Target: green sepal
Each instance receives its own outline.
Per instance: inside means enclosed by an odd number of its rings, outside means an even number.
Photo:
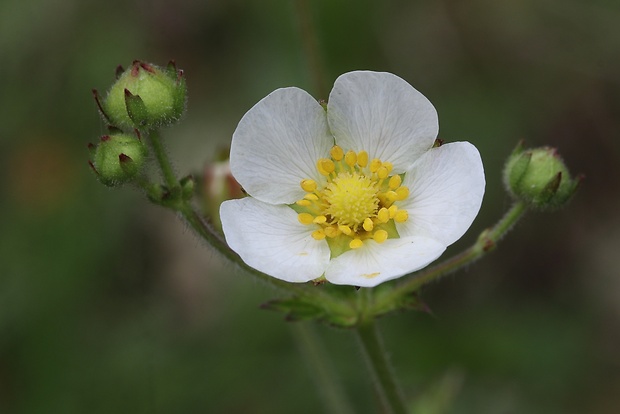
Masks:
[[[518,187],[528,168],[530,164],[532,155],[531,153],[521,153],[514,158],[510,167],[511,168],[506,168],[506,173],[504,178],[506,186],[511,189]]]
[[[396,296],[392,295],[393,289],[388,285],[384,286],[386,287],[380,286],[375,289],[372,305],[370,311],[371,314],[376,317],[385,315],[395,311],[411,310],[418,311],[430,312],[428,307],[420,298],[418,292],[414,292],[409,294]]]
[[[192,175],[188,175],[180,180],[179,183],[181,187],[182,194],[182,198],[185,200],[190,200],[193,196],[194,195],[195,183],[194,177]]]
[[[289,321],[316,320],[324,320],[326,315],[324,310],[310,301],[304,300],[298,297],[291,297],[293,298],[281,299],[277,299],[267,302],[260,307],[263,309],[281,312],[286,314],[285,319]]]
[[[562,172],[558,172],[553,178],[549,180],[549,181],[541,191],[536,201],[540,204],[549,203],[557,192],[561,183],[562,179]]]
[[[149,114],[147,109],[141,97],[137,95],[132,94],[127,88],[124,91],[126,109],[129,117],[136,127],[140,128],[146,126],[148,123],[149,118]]]
[[[308,292],[285,298],[272,300],[262,305],[262,309],[272,310],[284,313],[286,321],[294,321],[313,320],[325,323],[331,326],[341,328],[350,328],[355,326],[359,321],[359,311],[356,307],[358,292],[349,286],[342,286],[326,284],[310,287]]]

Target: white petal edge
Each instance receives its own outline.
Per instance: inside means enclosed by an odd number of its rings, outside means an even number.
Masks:
[[[402,173],[420,156],[432,146],[438,134],[438,118],[436,110],[429,100],[404,80],[394,74],[383,72],[357,71],[341,75],[336,81],[329,97],[327,114],[329,126],[338,144],[346,151],[351,149],[357,152],[363,150],[368,151],[369,157],[391,162],[395,172]]]
[[[409,188],[410,194],[407,199],[397,204],[400,208],[407,209],[410,218],[404,223],[397,223],[397,229],[401,237],[420,236],[433,238],[447,245],[452,244],[462,236],[472,224],[480,209],[485,189],[485,180],[483,164],[479,153],[475,146],[467,142],[455,142],[433,148],[416,161],[410,170],[408,170],[402,183]]]
[[[305,193],[300,187],[301,180],[308,178],[321,182],[326,179],[317,172],[316,163],[319,158],[327,157],[334,141],[328,129],[325,110],[315,99],[306,92],[298,88],[291,87],[276,90],[253,106],[243,117],[236,128],[232,138],[230,160],[232,174],[245,190],[256,199],[273,204],[290,204],[302,198]]]
[[[420,237],[407,237],[396,239],[389,239],[380,245],[373,240],[366,241],[362,247],[348,251],[332,260],[325,273],[326,279],[333,284],[359,286],[364,287],[373,287],[388,280],[394,279],[423,268],[438,258],[445,251],[446,246],[435,239]]]
[[[274,206],[249,197],[243,199],[224,201],[220,208],[220,216],[227,243],[242,259],[248,265],[275,278],[290,282],[305,282],[320,277],[327,267],[330,256],[330,250],[325,240],[318,241],[311,237],[311,233],[314,229],[312,225],[306,226],[299,223],[296,212],[284,205]]]

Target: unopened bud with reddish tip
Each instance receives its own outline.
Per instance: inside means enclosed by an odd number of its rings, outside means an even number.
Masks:
[[[119,65],[116,72],[117,80],[110,89],[104,100],[94,91],[95,99],[106,122],[126,130],[156,128],[169,125],[179,120],[184,112],[186,103],[186,84],[183,72],[177,69],[172,61],[165,69],[139,61],[134,61],[130,68],[124,71]]]
[[[89,163],[100,181],[107,186],[118,186],[133,180],[142,169],[145,163],[147,154],[147,147],[136,136],[123,133],[102,136],[98,145],[88,144],[93,158]]]
[[[538,209],[547,210],[556,209],[566,204],[574,194],[582,178],[581,176],[575,179],[571,178],[570,173],[568,169],[555,148],[545,147],[524,150],[521,143],[509,157],[504,168],[504,182],[507,189],[515,199],[521,200]]]

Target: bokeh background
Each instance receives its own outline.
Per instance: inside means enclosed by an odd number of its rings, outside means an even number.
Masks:
[[[379,321],[397,373],[408,395],[417,396],[420,413],[620,413],[620,229],[618,172],[620,127],[620,3],[613,0],[406,1],[334,0],[106,0],[2,0],[0,8],[0,413],[328,413],[323,397],[326,391],[314,377],[314,366],[303,357],[309,348],[334,370],[353,413],[376,413],[376,397],[351,333],[315,326],[320,343],[308,342],[307,330],[258,307],[279,293],[224,264],[172,214],[151,204],[135,188],[108,189],[99,184],[88,167],[86,145],[105,132],[91,97],[91,87],[105,91],[112,82],[115,66],[140,59],[164,65],[172,57],[186,73],[190,92],[188,111],[182,123],[164,133],[178,173],[199,173],[226,148],[239,118],[256,102],[277,87],[296,85],[318,95],[317,72],[328,89],[338,74],[357,69],[390,71],[409,81],[435,104],[440,117],[440,137],[447,141],[468,140],[480,148],[488,179],[483,208],[468,234],[447,253],[466,247],[487,226],[492,225],[511,204],[501,185],[501,165],[520,138],[532,146],[556,145],[573,171],[587,176],[573,203],[558,213],[530,213],[489,257],[425,289],[422,295],[433,314],[401,313]],[[319,53],[316,60],[304,50],[314,42]]]

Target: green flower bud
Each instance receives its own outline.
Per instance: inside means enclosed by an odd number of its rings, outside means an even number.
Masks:
[[[98,92],[94,91],[95,97],[100,110],[106,121],[113,125],[126,130],[156,128],[173,124],[180,119],[184,112],[186,104],[186,84],[183,71],[177,70],[174,62],[170,62],[166,69],[135,60],[131,67],[124,72],[121,66],[117,70],[117,80],[113,85],[103,101],[99,98]]]
[[[145,163],[147,154],[147,148],[138,137],[128,134],[120,133],[110,135],[106,135],[102,136],[100,142],[97,146],[90,144],[89,147],[94,160],[89,162],[92,168],[101,182],[108,186],[117,186],[133,180],[142,169]]]
[[[523,200],[533,207],[540,209],[556,209],[567,203],[575,192],[582,178],[571,179],[570,173],[556,149],[548,147],[543,147],[524,150],[520,144],[511,155],[505,165],[503,174],[505,187],[515,199]]]

